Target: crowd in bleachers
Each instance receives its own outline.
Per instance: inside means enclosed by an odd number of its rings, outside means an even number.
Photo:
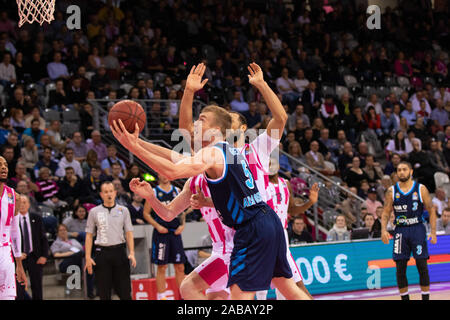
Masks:
[[[436,172],[448,176],[450,160],[450,130],[448,115],[450,110],[449,43],[449,9],[447,1],[434,1],[434,10],[429,5],[430,1],[400,1],[399,8],[389,8],[382,14],[380,31],[366,28],[366,8],[356,6],[354,1],[295,1],[286,5],[281,1],[143,1],[79,1],[82,14],[82,30],[68,30],[65,20],[68,1],[61,0],[56,3],[55,20],[51,24],[16,26],[15,11],[0,12],[0,79],[2,102],[0,137],[1,153],[9,163],[9,185],[32,196],[32,208],[53,211],[62,220],[65,212],[81,205],[88,207],[99,203],[98,187],[104,179],[112,180],[119,190],[119,200],[135,209],[134,223],[142,223],[141,201],[130,194],[127,180],[140,175],[140,167],[119,160],[115,147],[103,144],[102,133],[94,129],[93,108],[87,99],[181,99],[187,73],[194,64],[204,62],[207,66],[205,76],[210,81],[195,97],[207,103],[216,103],[230,110],[239,111],[246,117],[249,127],[264,129],[271,117],[262,98],[248,83],[246,66],[254,61],[261,65],[265,79],[283,102],[289,118],[280,148],[290,154],[280,158],[281,174],[292,178],[303,170],[296,159],[339,182],[365,201],[362,205],[378,221],[376,210],[383,201],[385,188],[397,181],[395,169],[400,160],[407,159],[414,165],[416,179],[445,201],[448,190],[435,189],[446,185],[435,179]],[[148,121],[152,134],[170,131],[177,127],[178,102],[152,103]],[[344,214],[349,230],[357,225],[355,198],[347,195],[345,201],[337,205],[331,201],[330,208]],[[321,206],[337,192],[331,184],[321,189]],[[55,231],[55,223],[49,214],[46,224]],[[78,236],[80,228],[68,231]]]

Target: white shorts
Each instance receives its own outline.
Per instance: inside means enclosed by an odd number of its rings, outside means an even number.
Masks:
[[[15,266],[14,261],[12,255],[11,246],[5,247],[0,247],[0,300],[9,300],[16,297],[16,287]]]
[[[284,229],[287,246],[287,259],[289,263],[293,275],[292,279],[293,279],[295,283],[302,281],[303,281],[300,271],[290,251],[289,247],[288,234],[286,228],[285,231]]]
[[[207,259],[196,268],[194,270],[210,287],[206,290],[206,294],[211,293],[223,291],[230,293],[229,289],[227,288],[228,278],[228,274],[230,259],[230,254],[223,255],[217,253],[213,251],[210,257]]]

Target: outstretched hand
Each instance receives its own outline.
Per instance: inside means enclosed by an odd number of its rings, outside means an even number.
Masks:
[[[250,73],[249,76],[248,74],[250,84],[256,86],[260,85],[264,83],[263,73],[262,70],[258,64],[254,63],[249,63],[251,64],[247,67]]]
[[[207,206],[207,202],[206,198],[203,193],[197,185],[196,190],[196,194],[192,194],[190,200],[190,204],[193,210],[194,209],[200,209],[203,207]]]
[[[320,188],[319,189],[318,183],[314,183],[311,188],[310,190],[309,199],[313,204],[317,202],[318,200],[318,196]]]
[[[195,65],[192,67],[190,72],[187,78],[186,83],[185,90],[191,91],[195,93],[196,92],[203,88],[206,83],[207,83],[208,79],[204,79],[202,82],[202,78],[206,69],[205,63],[201,63],[196,66]]]
[[[120,118],[118,121],[114,120],[112,126],[111,125],[111,130],[114,136],[124,147],[132,152],[134,151],[139,144],[139,134],[140,130],[138,125],[136,121],[135,128],[135,129],[134,133],[129,133],[123,124],[123,123]]]
[[[130,181],[129,186],[131,191],[136,194],[145,199],[154,194],[153,190],[151,186],[148,182],[144,181],[140,181],[140,179],[139,178],[135,178]]]

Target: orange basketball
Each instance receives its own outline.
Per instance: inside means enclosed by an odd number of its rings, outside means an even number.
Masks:
[[[135,124],[137,123],[139,127],[140,133],[144,129],[146,122],[146,115],[144,110],[142,106],[138,103],[134,101],[130,100],[122,100],[114,105],[111,109],[108,114],[108,122],[111,128],[115,119],[118,125],[118,120],[121,119],[127,131],[131,133],[135,132]]]

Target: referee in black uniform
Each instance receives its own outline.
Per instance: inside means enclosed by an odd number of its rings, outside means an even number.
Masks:
[[[136,263],[134,253],[134,247],[133,230],[129,211],[126,207],[116,204],[115,200],[117,192],[111,182],[103,182],[100,188],[100,195],[103,201],[101,205],[91,209],[89,213],[86,229],[85,251],[86,265],[85,267],[90,275],[94,271],[97,284],[98,293],[101,300],[111,300],[111,289],[114,288],[114,290],[121,300],[131,300],[130,259],[132,267],[136,267]],[[91,255],[92,251],[93,238],[96,233],[95,248],[93,255]],[[127,243],[129,252],[128,256],[125,242]]]

